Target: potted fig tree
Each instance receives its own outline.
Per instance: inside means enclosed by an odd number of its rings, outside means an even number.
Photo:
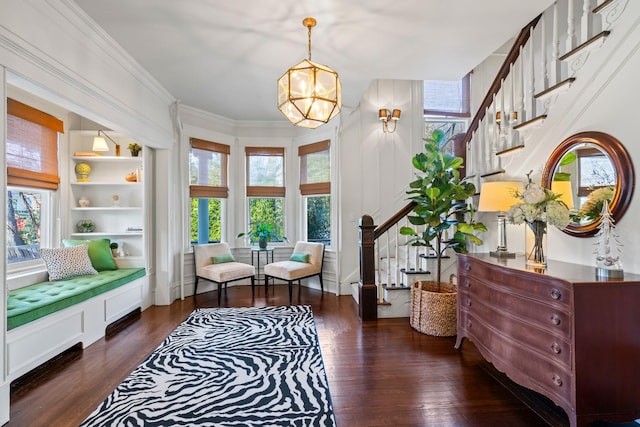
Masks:
[[[423,333],[438,336],[451,336],[456,334],[456,291],[453,283],[442,283],[442,258],[448,249],[463,253],[467,252],[467,243],[482,244],[482,240],[474,233],[487,231],[484,224],[472,221],[473,207],[466,201],[477,192],[473,183],[460,178],[460,170],[463,166],[463,159],[442,151],[446,144],[445,135],[441,130],[434,130],[429,138],[425,139],[425,151],[414,156],[412,162],[416,171],[416,179],[410,183],[410,190],[406,192],[416,204],[407,220],[416,227],[401,227],[400,234],[410,237],[406,244],[416,246],[425,246],[434,250],[436,261],[435,281],[420,281],[413,284],[412,291],[412,301],[411,326]],[[470,217],[468,223],[465,217]]]

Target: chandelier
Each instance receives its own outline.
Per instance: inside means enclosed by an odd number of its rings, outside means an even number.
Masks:
[[[315,128],[329,121],[341,111],[341,86],[337,72],[326,66],[311,61],[311,30],[316,24],[316,19],[308,17],[301,22],[308,30],[308,57],[289,69],[278,79],[278,108],[287,118],[294,125],[310,128]]]

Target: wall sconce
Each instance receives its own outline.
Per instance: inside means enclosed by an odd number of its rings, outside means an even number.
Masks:
[[[397,109],[394,109],[391,111],[387,109],[379,109],[379,119],[382,123],[383,133],[391,133],[395,132],[397,124],[400,118],[401,110]],[[393,129],[389,129],[388,125],[389,121],[393,121]]]
[[[94,137],[92,151],[100,152],[104,152],[109,151],[108,145],[106,143],[105,137],[115,145],[115,155],[120,157],[120,145],[118,144],[110,137],[104,131],[98,130],[98,136]],[[105,136],[103,138],[101,134]]]
[[[511,113],[510,118],[509,116],[510,122],[508,123],[512,124],[516,123],[518,120],[518,113],[519,112],[515,111]],[[501,112],[497,110],[496,114],[495,121],[497,125],[501,125]]]
[[[514,258],[516,254],[507,250],[506,226],[506,213],[510,207],[522,201],[514,196],[515,191],[521,193],[524,185],[520,182],[514,182],[496,181],[494,182],[486,182],[482,184],[478,207],[478,211],[483,212],[498,212],[498,234],[499,242],[496,251],[490,251],[490,256],[498,258]]]

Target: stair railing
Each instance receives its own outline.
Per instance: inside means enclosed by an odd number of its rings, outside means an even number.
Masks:
[[[523,148],[532,131],[544,123],[560,93],[568,90],[578,77],[578,72],[587,60],[590,51],[602,45],[611,31],[612,26],[624,9],[628,0],[558,0],[522,29],[511,48],[471,122],[463,141],[467,151],[467,175],[473,177],[476,187],[480,187],[482,179],[505,172],[502,166],[502,157],[515,150]]]

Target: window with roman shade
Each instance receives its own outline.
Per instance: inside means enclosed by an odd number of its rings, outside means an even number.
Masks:
[[[284,148],[280,147],[245,147],[246,159],[247,187],[246,185],[247,197],[285,197],[284,174]]]
[[[470,75],[468,74],[459,81],[427,80],[424,81],[424,116],[470,117]]]
[[[331,189],[330,180],[331,174],[330,149],[330,141],[326,140],[298,147],[298,153],[300,160],[300,191],[303,198],[303,204],[305,212],[305,218],[306,240],[313,242],[321,242],[327,245],[331,245]]]
[[[298,154],[300,159],[300,191],[303,196],[323,194],[330,194],[330,152],[329,154],[330,143],[329,139],[311,144],[300,146],[298,150]]]
[[[195,198],[228,198],[228,157],[230,153],[230,146],[214,142],[191,138],[190,163],[190,197]]]
[[[190,138],[191,147],[190,152],[189,170],[190,182],[189,188],[190,196],[190,216],[189,233],[190,243],[195,244],[213,243],[221,241],[223,201],[228,197],[228,160],[230,153],[230,146],[214,142],[194,138]]]
[[[64,126],[62,121],[52,116],[27,105],[11,99],[7,99],[7,141],[6,145],[7,185],[12,186],[53,190],[57,190],[60,179],[58,173],[58,133],[64,133]]]

